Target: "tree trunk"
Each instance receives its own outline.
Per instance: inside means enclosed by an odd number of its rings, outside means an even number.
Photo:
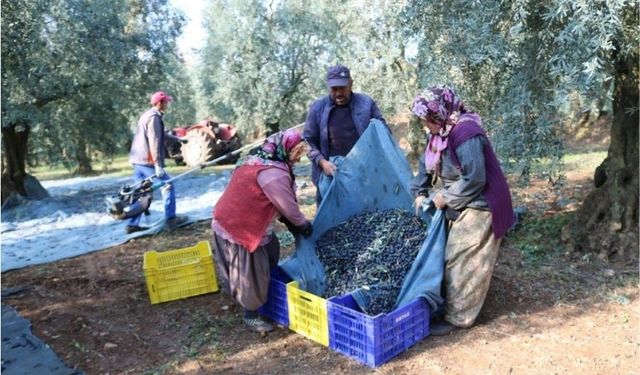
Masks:
[[[79,138],[78,141],[77,147],[75,152],[76,160],[78,164],[75,174],[84,175],[88,175],[93,173],[91,162],[91,158],[87,152],[87,148],[86,143],[83,138]]]
[[[267,121],[266,125],[267,135],[269,135],[277,133],[279,130],[280,132],[279,125],[279,121],[269,120],[271,121]]]
[[[25,164],[28,138],[30,131],[30,127],[25,124],[9,124],[11,125],[2,127],[3,142],[4,150],[2,188],[2,203],[11,193],[16,192],[24,196],[27,194],[24,185],[24,180],[26,175]]]
[[[408,141],[412,150],[409,154],[409,158],[412,160],[418,160],[419,157],[421,157],[425,150],[426,137],[424,129],[422,124],[419,119],[415,116],[411,116],[409,123],[409,130],[407,134]]]
[[[611,142],[607,157],[596,170],[594,180],[596,189],[587,196],[574,221],[567,229],[566,238],[575,251],[598,253],[601,259],[608,259],[612,256],[623,258],[636,256],[638,248],[638,222],[639,144],[639,113],[637,108],[639,100],[639,88],[637,59],[629,59],[629,61],[620,61],[617,66],[613,108],[613,122],[611,130]]]
[[[4,148],[3,167],[1,182],[1,201],[4,208],[7,199],[16,193],[28,198],[39,199],[50,196],[47,192],[40,184],[36,178],[26,173],[26,158],[27,154],[28,140],[30,129],[29,125],[24,123],[15,123],[2,127],[3,143]],[[20,200],[14,200],[15,205]]]

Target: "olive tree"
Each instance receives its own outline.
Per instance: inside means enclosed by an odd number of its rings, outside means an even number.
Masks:
[[[638,24],[638,1],[612,1],[570,0],[539,1],[525,0],[488,2],[451,0],[439,2],[416,0],[409,2],[401,16],[407,21],[407,34],[419,39],[419,78],[424,85],[442,81],[455,83],[471,105],[481,113],[506,167],[527,177],[533,165],[543,160],[552,160],[545,171],[554,178],[563,152],[561,137],[570,95],[577,93],[588,101],[600,103],[607,97],[613,101],[613,123],[611,131],[611,144],[607,158],[595,173],[596,189],[587,197],[572,226],[568,227],[565,235],[576,250],[595,251],[606,257],[614,253],[622,254],[629,248],[638,248],[638,44],[640,36]]]
[[[149,95],[160,88],[172,92],[188,106],[191,93],[179,79],[181,66],[175,47],[175,41],[184,22],[183,17],[168,5],[167,0],[94,2],[67,0],[37,0],[22,2],[2,0],[2,79],[3,201],[12,190],[27,196],[25,164],[28,159],[45,161],[50,164],[61,162],[81,173],[90,172],[93,155],[97,153],[108,157],[122,151],[131,136],[130,127],[141,110],[146,106]]]
[[[201,59],[201,87],[208,110],[223,121],[236,122],[240,128],[258,135],[264,131],[272,132],[304,120],[304,116],[310,100],[322,90],[324,72],[329,61],[336,53],[336,38],[340,29],[335,19],[325,8],[324,2],[306,1],[298,2],[229,1],[212,1],[204,18],[208,37]]]

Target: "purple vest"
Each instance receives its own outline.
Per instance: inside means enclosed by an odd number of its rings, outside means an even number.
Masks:
[[[496,238],[502,238],[515,222],[510,192],[507,181],[501,169],[500,164],[488,138],[484,130],[481,126],[481,119],[476,113],[467,113],[462,115],[458,123],[452,130],[449,136],[448,145],[452,150],[451,156],[455,164],[459,165],[455,151],[457,147],[472,137],[479,135],[485,138],[486,142],[484,149],[484,153],[486,173],[486,182],[485,187],[482,193],[487,201],[492,214],[492,230]]]

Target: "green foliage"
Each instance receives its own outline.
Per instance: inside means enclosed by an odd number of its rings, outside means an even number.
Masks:
[[[303,121],[310,103],[318,97],[327,94],[324,81],[326,70],[330,65],[341,63],[351,68],[355,91],[362,91],[372,96],[379,104],[383,112],[390,115],[407,109],[415,87],[415,69],[405,59],[406,44],[400,31],[400,21],[395,18],[403,2],[378,0],[370,2],[348,1],[338,6],[332,1],[273,2],[224,0],[212,1],[205,17],[209,37],[203,51],[200,72],[202,92],[206,99],[205,105],[209,112],[222,120],[239,124],[242,129],[255,135],[287,127]]]
[[[184,111],[194,112],[189,86],[185,81],[181,63],[176,53],[175,40],[181,31],[183,17],[168,5],[166,0],[145,1],[119,0],[107,2],[93,2],[74,0],[36,0],[27,2],[2,1],[2,108],[2,126],[31,129],[29,159],[32,164],[43,162],[50,164],[62,162],[69,166],[78,165],[90,168],[91,159],[96,155],[108,157],[125,150],[131,136],[130,128],[135,124],[138,114],[148,106],[148,98],[152,92],[161,89],[169,91],[180,105],[181,110],[174,114],[176,121],[192,122],[194,118]]]
[[[543,2],[528,0],[490,2],[451,0],[439,2],[415,0],[409,2],[401,15],[407,22],[407,35],[418,40],[419,47],[416,61],[420,85],[426,86],[443,82],[455,85],[468,104],[482,115],[496,149],[502,157],[503,165],[509,170],[519,172],[525,179],[529,177],[532,165],[543,159],[553,160],[552,166],[544,171],[552,179],[557,177],[563,150],[561,136],[571,94],[576,93],[583,96],[585,103],[592,101],[602,102],[602,97],[611,90],[617,62],[635,55],[637,66],[638,27],[638,1],[603,1],[560,0]]]
[[[191,323],[188,328],[188,332],[187,336],[184,340],[183,349],[185,354],[189,357],[193,357],[198,355],[204,350],[214,351],[221,356],[225,352],[220,340],[225,331],[228,331],[232,325],[236,324],[235,320],[232,316],[228,316],[213,318],[208,311],[198,311],[191,314]]]
[[[366,2],[352,1],[342,7],[335,7],[331,8],[338,18],[342,27],[341,35],[344,39],[339,40],[346,50],[343,56],[344,63],[351,68],[355,90],[367,93],[375,99],[382,112],[388,117],[400,113],[406,112],[410,107],[412,99],[418,90],[417,73],[417,66],[410,62],[408,49],[414,40],[403,35],[403,26],[406,20],[399,16],[405,1],[372,0]]]
[[[168,126],[194,124],[202,114],[237,124],[246,135],[257,136],[302,122],[311,101],[326,94],[324,79],[327,66],[340,63],[351,67],[355,91],[365,92],[375,98],[387,119],[398,113],[407,113],[413,96],[423,87],[445,82],[455,87],[469,106],[479,112],[506,170],[519,173],[525,181],[534,173],[556,180],[564,151],[561,139],[567,119],[573,118],[576,110],[605,106],[615,85],[616,71],[619,61],[637,62],[639,40],[638,1],[616,0],[606,2],[591,0],[516,1],[400,0],[345,1],[338,6],[331,0],[304,1],[208,0],[203,21],[208,36],[196,70],[189,76],[174,46],[185,19],[166,0],[94,2],[75,0],[35,0],[27,2],[2,1],[2,126],[32,127],[30,162],[66,162],[69,166],[98,155],[108,156],[125,151],[138,116],[147,106],[150,93],[162,88],[176,99],[165,117]],[[415,122],[408,135],[417,146],[423,136]],[[194,76],[199,81],[195,91],[190,83]],[[545,168],[532,168],[544,160]]]
[[[526,218],[523,221],[520,228],[510,236],[517,249],[522,252],[527,260],[534,263],[542,261],[548,257],[559,252],[564,247],[560,240],[563,227],[567,225],[572,218],[573,213],[563,213],[546,217]]]
[[[295,239],[293,235],[288,231],[284,230],[286,231],[281,231],[275,232],[276,236],[277,237],[280,244],[281,248],[286,248],[294,244],[295,243]]]
[[[99,162],[94,160],[92,164],[95,169],[103,173],[108,173],[112,175],[123,176],[131,176],[131,166],[128,153],[124,153],[112,157],[101,159]],[[39,166],[27,168],[28,172],[39,180],[58,180],[67,179],[73,177],[73,172],[61,165],[39,165]],[[166,166],[165,170],[171,175],[176,175],[186,171],[191,168],[185,165],[179,166],[169,162]],[[224,164],[224,166],[212,166],[211,169],[218,170],[225,170],[231,167]]]
[[[203,53],[201,69],[202,91],[206,98],[205,104],[211,113],[222,121],[235,122],[245,131],[263,132],[266,126],[271,132],[303,121],[307,105],[322,83],[319,74],[327,63],[326,57],[334,55],[337,21],[324,13],[322,5],[310,0],[295,4],[288,2],[267,3],[259,1],[211,1],[206,18],[206,27],[209,36]]]

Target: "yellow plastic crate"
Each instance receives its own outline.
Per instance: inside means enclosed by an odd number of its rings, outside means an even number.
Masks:
[[[325,346],[329,345],[328,319],[327,316],[327,301],[324,299],[315,295],[299,289],[299,284],[295,280],[287,284],[288,311],[289,315],[289,328],[294,331],[304,336]]]
[[[211,248],[208,241],[202,241],[191,247],[163,252],[149,251],[144,253],[143,270],[151,303],[155,304],[218,291],[218,287]]]

